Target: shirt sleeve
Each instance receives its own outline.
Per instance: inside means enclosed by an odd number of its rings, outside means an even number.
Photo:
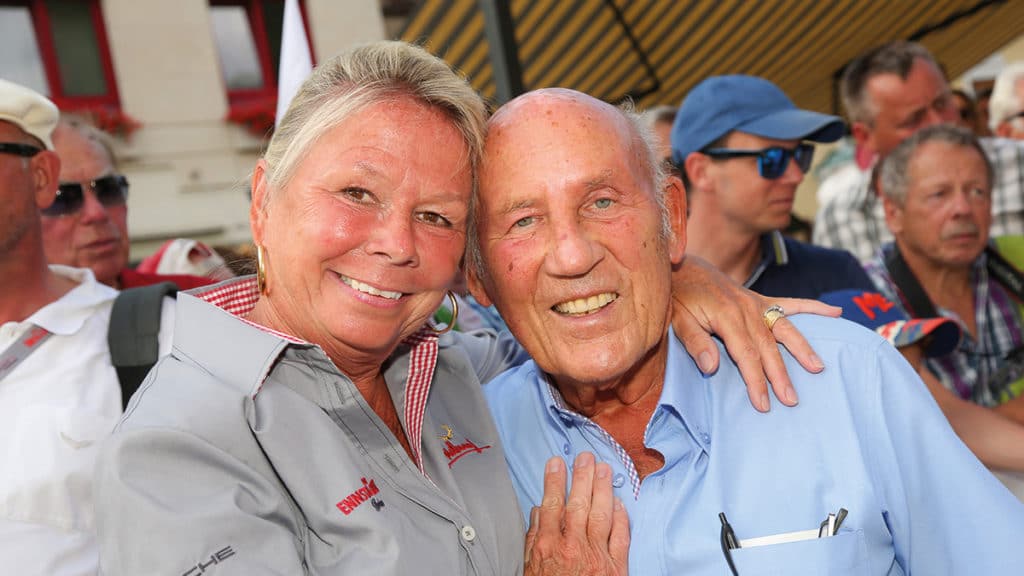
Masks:
[[[1024,234],[1024,142],[1016,139],[994,138],[984,138],[979,141],[985,149],[992,164],[995,177],[995,184],[992,190],[992,219],[990,229],[990,237]]]
[[[486,329],[463,333],[454,332],[450,333],[465,350],[480,382],[485,384],[499,374],[510,368],[520,365],[530,359],[529,355],[509,331],[505,330],[498,332]]]
[[[863,173],[853,180],[843,192],[834,194],[819,206],[812,233],[812,242],[817,245],[830,248],[847,250],[858,260],[863,262],[871,259],[878,246],[892,238],[884,221],[881,205],[870,186],[870,174]]]
[[[97,523],[102,575],[167,574],[190,576],[213,572],[219,576],[289,574],[304,574],[303,547],[294,512],[276,485],[239,459],[196,436],[172,428],[144,428],[118,432],[105,443],[97,467],[95,482]]]
[[[837,201],[835,197],[831,197],[820,203],[818,211],[814,220],[815,224],[812,229],[812,243],[816,245],[831,248],[840,248],[840,241],[836,236],[836,230],[840,228],[835,215],[835,205]]]
[[[892,535],[896,558],[907,574],[998,574],[1019,571],[1021,563],[1017,542],[1024,531],[1024,507],[974,456],[955,434],[924,385],[895,348],[881,341],[865,376],[869,401],[857,411],[867,429],[862,433],[867,439],[862,449],[871,469],[874,485],[880,487],[885,519]]]

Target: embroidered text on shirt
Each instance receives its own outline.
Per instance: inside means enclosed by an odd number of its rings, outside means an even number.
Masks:
[[[490,444],[482,447],[467,439],[464,443],[454,444],[450,439],[446,439],[443,451],[445,457],[449,459],[448,465],[450,469],[456,461],[467,454],[474,452],[480,454],[485,450],[491,448]]]
[[[336,507],[346,516],[350,514],[357,507],[379,493],[379,491],[374,479],[368,480],[363,478],[361,479],[363,486],[359,488],[342,500],[336,503]],[[383,507],[383,501],[374,499],[373,508],[378,511]],[[380,501],[380,507],[376,504]]]
[[[230,557],[236,555],[231,546],[225,546],[209,556],[209,562],[205,562],[201,561],[187,570],[188,571],[182,573],[182,576],[187,576],[198,575],[206,573],[208,568],[218,564]]]

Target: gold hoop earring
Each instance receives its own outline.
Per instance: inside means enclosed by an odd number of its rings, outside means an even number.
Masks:
[[[449,290],[446,294],[450,301],[452,308],[452,317],[444,328],[439,330],[431,325],[428,325],[430,330],[436,335],[440,336],[452,330],[456,323],[459,311],[459,306],[455,294]]]
[[[266,273],[262,246],[256,245],[257,266],[256,277],[257,287],[260,294],[266,294]]]

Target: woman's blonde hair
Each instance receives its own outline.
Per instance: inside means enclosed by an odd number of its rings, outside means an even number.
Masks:
[[[353,115],[374,104],[400,97],[411,97],[444,112],[462,135],[468,149],[475,189],[477,168],[482,151],[486,117],[486,107],[482,99],[463,77],[454,72],[445,61],[416,46],[396,41],[382,41],[355,47],[320,64],[303,84],[276,128],[264,154],[267,178],[273,189],[283,189],[288,185],[298,165],[318,139]]]

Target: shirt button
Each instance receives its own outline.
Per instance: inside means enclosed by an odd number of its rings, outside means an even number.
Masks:
[[[475,530],[471,525],[467,525],[462,528],[460,532],[463,539],[467,542],[472,542],[475,540],[476,534]]]
[[[705,432],[704,431],[701,435],[702,442],[706,445],[710,445],[711,441],[711,438],[709,434]]]
[[[563,452],[565,455],[569,455],[571,451],[571,447],[569,443],[565,443],[563,446]]]
[[[622,487],[624,485],[625,479],[622,473],[616,474],[613,478],[612,483],[613,487],[618,488]]]

